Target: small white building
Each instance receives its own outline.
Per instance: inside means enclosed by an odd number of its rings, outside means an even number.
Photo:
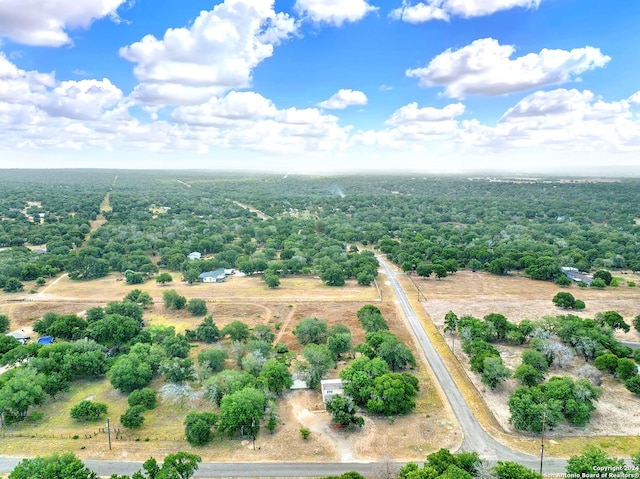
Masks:
[[[202,256],[200,252],[192,252],[186,257],[191,260],[200,260]]]
[[[322,395],[323,403],[326,406],[327,401],[331,399],[336,395],[344,395],[344,391],[342,381],[342,379],[333,379],[321,380],[321,391]]]

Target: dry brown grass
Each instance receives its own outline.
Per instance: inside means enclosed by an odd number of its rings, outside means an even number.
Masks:
[[[502,313],[516,323],[524,319],[535,319],[547,315],[556,315],[568,313],[552,305],[551,298],[562,288],[547,282],[533,281],[523,277],[501,277],[482,273],[460,272],[442,280],[413,278],[427,298],[421,305],[429,320],[424,323],[426,329],[466,398],[473,405],[472,409],[485,429],[501,441],[523,451],[535,454],[539,447],[539,439],[515,433],[507,423],[500,424],[495,416],[508,421],[507,392],[503,391],[493,392],[485,389],[474,373],[469,371],[466,355],[457,350],[455,358],[450,350],[451,340],[443,337],[444,315],[451,310],[459,316],[468,314],[480,318],[492,312]],[[582,430],[563,431],[580,437],[552,437],[546,451],[549,455],[568,456],[580,452],[584,445],[591,444],[605,448],[610,454],[629,455],[640,449],[637,420],[640,415],[640,405],[637,399],[618,382],[607,383],[605,378],[605,390],[594,414],[593,424]],[[640,298],[640,288],[631,288],[624,284],[618,287],[601,290],[573,286],[567,289],[577,298],[583,299],[587,306],[585,310],[571,313],[584,317],[593,317],[599,312],[615,310],[621,313],[629,324],[637,313],[637,305]],[[633,329],[630,333],[616,333],[617,339],[637,342],[640,338],[639,333]],[[515,350],[505,355],[519,357],[520,349],[499,346],[500,351]],[[415,286],[405,280],[406,291],[415,291]],[[635,275],[623,275],[627,281],[639,281]],[[561,374],[557,370],[549,374]]]
[[[385,454],[399,460],[423,460],[425,455],[442,447],[456,448],[462,440],[459,428],[452,426],[453,416],[446,407],[426,363],[420,362],[415,372],[420,382],[420,392],[415,413],[391,422],[384,418],[367,418],[363,431],[349,433],[328,427],[329,418],[321,409],[321,397],[317,391],[288,392],[278,406],[281,425],[273,436],[264,430],[258,439],[259,450],[254,451],[246,441],[221,439],[204,448],[192,448],[182,439],[184,418],[189,411],[211,408],[210,404],[197,401],[181,405],[165,405],[145,414],[146,420],[142,428],[126,436],[132,440],[113,441],[113,450],[108,452],[104,433],[86,440],[83,436],[97,430],[95,425],[81,426],[74,424],[68,416],[70,407],[88,396],[108,404],[113,426],[117,426],[119,416],[127,409],[125,396],[113,390],[107,380],[76,384],[72,390],[39,409],[46,414],[43,420],[33,424],[14,426],[12,431],[21,433],[24,428],[35,437],[0,442],[0,454],[23,454],[25,441],[31,454],[71,451],[83,458],[118,458],[141,461],[152,455],[158,457],[180,450],[197,452],[204,460],[253,461],[299,460],[303,461],[338,460],[347,454],[355,460],[375,460]],[[173,289],[189,298],[197,297],[207,300],[208,310],[220,328],[234,320],[240,320],[250,325],[267,324],[277,331],[278,341],[287,344],[291,351],[299,352],[302,348],[292,332],[301,318],[313,316],[326,320],[329,326],[343,323],[352,330],[355,344],[365,339],[355,313],[365,304],[374,303],[379,307],[394,333],[409,344],[413,341],[389,288],[382,286],[385,301],[379,302],[378,290],[373,286],[367,288],[350,281],[344,288],[326,287],[317,278],[301,277],[285,278],[280,288],[271,290],[258,277],[232,277],[226,283],[188,285],[183,283],[161,286],[152,282],[142,285],[130,286],[112,276],[89,282],[74,282],[65,277],[49,284],[38,294],[17,295],[25,301],[5,302],[8,296],[0,297],[0,311],[12,317],[12,326],[29,326],[45,312],[76,313],[121,298],[135,287],[149,292],[157,303],[144,314],[149,325],[172,325],[179,332],[194,328],[203,318],[194,318],[185,311],[166,310],[162,304],[162,291]],[[320,425],[309,441],[301,441],[299,428],[307,423]],[[207,345],[196,344],[192,356]],[[79,440],[68,439],[75,434],[80,436]],[[329,375],[336,377],[337,369]]]

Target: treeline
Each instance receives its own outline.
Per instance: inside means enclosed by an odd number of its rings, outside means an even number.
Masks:
[[[26,281],[49,277],[66,270],[76,279],[91,279],[114,271],[153,274],[158,270],[152,258],[157,256],[159,266],[180,272],[188,278],[206,268],[236,268],[249,273],[268,270],[279,277],[288,274],[318,274],[329,284],[339,285],[349,277],[368,285],[374,278],[377,269],[354,248],[346,248],[356,243],[375,246],[406,270],[414,269],[441,277],[462,267],[502,274],[519,269],[535,279],[554,280],[564,277],[559,266],[570,266],[584,271],[625,269],[640,270],[640,255],[637,246],[639,227],[634,206],[640,187],[636,179],[604,182],[546,180],[532,181],[473,179],[454,177],[310,177],[240,176],[197,172],[116,172],[101,171],[79,172],[11,172],[0,180],[4,195],[0,203],[0,248],[13,248],[0,253],[0,288],[10,278]],[[76,252],[89,230],[89,221],[96,217],[105,193],[110,192],[112,211],[104,213],[109,222],[95,233],[86,248]],[[194,250],[208,256],[208,263],[190,263],[186,256]],[[268,216],[264,221],[234,202],[255,206]],[[39,255],[21,247],[26,244],[47,245],[47,253]]]

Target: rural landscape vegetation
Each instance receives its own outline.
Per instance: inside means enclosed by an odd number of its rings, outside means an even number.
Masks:
[[[113,471],[113,478],[188,478],[207,462],[280,462],[366,464],[367,470],[340,473],[345,479],[366,476],[413,479],[484,477],[537,478],[541,447],[553,473],[581,474],[602,471],[598,477],[634,477],[640,462],[640,318],[640,182],[636,179],[433,176],[352,176],[248,175],[194,171],[79,170],[4,170],[0,180],[0,332],[0,455],[7,457],[39,456],[22,462],[7,476],[14,479],[40,477],[96,477],[82,460],[145,461],[136,473]],[[475,449],[469,430],[447,388],[449,380],[483,431],[515,455],[506,457]],[[320,389],[322,379],[341,379],[344,392],[324,401]],[[415,324],[437,353],[427,356]],[[436,354],[448,372],[445,381],[434,363]]]

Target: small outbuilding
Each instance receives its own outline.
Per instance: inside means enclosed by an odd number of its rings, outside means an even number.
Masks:
[[[30,336],[26,335],[23,331],[15,331],[7,334],[5,335],[13,337],[19,341],[24,345],[25,344],[29,341],[30,337]]]
[[[200,252],[192,252],[186,257],[191,260],[200,260],[202,256]]]
[[[321,391],[322,395],[323,403],[326,407],[326,403],[336,395],[344,395],[344,391],[342,381],[343,380],[338,378],[334,379],[321,380]]]

